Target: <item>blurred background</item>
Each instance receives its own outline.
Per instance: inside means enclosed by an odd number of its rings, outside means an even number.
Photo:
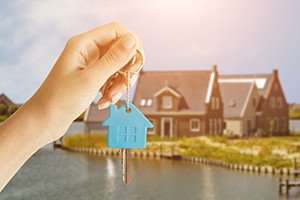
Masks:
[[[4,121],[8,117],[35,92],[46,77],[70,37],[101,25],[114,21],[119,21],[132,29],[143,41],[146,57],[144,72],[151,71],[197,71],[203,75],[202,81],[214,73],[224,79],[229,78],[223,75],[248,74],[261,80],[246,80],[256,82],[258,100],[264,97],[258,81],[268,81],[278,74],[281,101],[276,102],[283,107],[288,115],[280,114],[282,134],[274,135],[277,122],[272,120],[279,112],[271,112],[265,134],[244,134],[238,131],[233,137],[221,136],[227,127],[237,130],[232,118],[225,116],[234,114],[231,108],[241,101],[246,105],[246,99],[231,98],[220,101],[220,105],[224,104],[224,110],[220,112],[222,123],[216,122],[216,126],[221,128],[217,136],[203,136],[218,129],[206,117],[200,118],[201,124],[192,119],[186,123],[192,133],[199,129],[200,134],[183,134],[172,130],[173,121],[163,122],[147,113],[154,102],[150,101],[144,92],[133,89],[130,96],[137,95],[135,101],[155,126],[148,138],[147,151],[136,151],[143,158],[134,158],[132,171],[133,183],[127,187],[122,184],[119,158],[106,148],[106,130],[101,128],[96,132],[97,127],[107,117],[107,111],[98,112],[93,105],[75,121],[68,131],[67,137],[53,145],[49,145],[39,151],[28,161],[0,195],[0,199],[150,199],[283,199],[283,195],[278,195],[278,187],[281,183],[277,175],[262,175],[258,173],[239,173],[212,165],[192,164],[181,159],[195,157],[222,161],[228,163],[265,167],[270,167],[275,170],[294,169],[288,172],[293,175],[298,173],[295,159],[300,157],[300,138],[298,134],[300,130],[300,96],[298,91],[300,70],[299,66],[300,38],[299,1],[261,0],[244,1],[236,0],[154,0],[150,1],[140,0],[125,1],[121,0],[62,0],[28,0],[2,0],[0,4],[0,93],[0,120]],[[186,97],[184,92],[193,87],[174,88],[171,81],[175,77],[184,77],[174,74],[161,83],[172,94],[185,96],[188,107],[195,104],[189,100],[198,101],[192,96]],[[73,148],[94,148],[97,155],[79,154],[55,148],[62,145]],[[299,189],[293,188],[288,199],[296,199],[300,197]],[[155,153],[170,159],[146,159],[143,157],[155,157]],[[146,74],[141,85],[157,79],[153,78],[147,79]],[[252,115],[264,115],[261,108]],[[245,130],[249,126],[249,122],[245,120]],[[187,81],[194,79],[187,74]],[[246,91],[242,87],[235,91]],[[166,89],[154,91],[163,93]],[[152,156],[145,156],[148,150]],[[104,152],[109,151],[107,156],[103,156]],[[174,110],[175,115],[181,112]],[[210,117],[216,114],[205,114]],[[226,90],[233,91],[233,87]]]

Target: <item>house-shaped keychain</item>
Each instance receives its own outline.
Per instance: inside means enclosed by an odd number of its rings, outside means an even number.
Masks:
[[[126,111],[126,103],[118,109],[116,105],[111,105],[109,109],[109,117],[101,124],[104,126],[108,126],[108,147],[113,148],[122,148],[126,149],[137,148],[145,148],[146,146],[147,128],[152,128],[153,126],[149,120],[130,102],[129,104],[130,112]]]

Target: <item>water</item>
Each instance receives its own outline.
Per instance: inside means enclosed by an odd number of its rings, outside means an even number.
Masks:
[[[6,187],[0,195],[1,200],[66,200],[91,200],[100,199],[125,200],[130,199],[135,200],[140,199],[187,200],[192,199],[215,200],[267,200],[286,199],[278,196],[277,188],[278,186],[278,178],[273,176],[242,173],[225,170],[226,169],[198,164],[193,164],[182,161],[158,160],[133,159],[132,182],[128,187],[121,182],[120,160],[115,157],[99,157],[73,153],[61,150],[52,150],[51,146],[47,146],[36,153],[22,168]],[[300,197],[300,192],[296,189],[292,189],[290,199],[297,199],[296,196]]]

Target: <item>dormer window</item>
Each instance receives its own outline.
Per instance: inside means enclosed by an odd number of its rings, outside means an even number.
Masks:
[[[147,106],[151,106],[152,104],[152,99],[147,99],[147,103],[146,104]]]
[[[162,101],[162,105],[164,109],[168,109],[172,108],[172,97],[170,96],[163,96]]]
[[[141,106],[145,106],[146,104],[146,99],[141,99],[140,104]]]

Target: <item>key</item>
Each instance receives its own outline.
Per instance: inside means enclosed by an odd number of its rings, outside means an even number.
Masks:
[[[130,171],[131,153],[130,149],[121,149],[121,163],[122,167],[123,181],[125,184],[129,184],[131,180]]]
[[[130,166],[131,148],[146,148],[146,143],[147,133],[146,128],[152,128],[153,126],[149,120],[130,102],[129,94],[129,90],[131,86],[132,73],[129,71],[131,68],[126,68],[124,69],[122,68],[117,74],[111,77],[103,88],[104,92],[105,93],[113,83],[114,79],[120,74],[124,75],[127,80],[126,93],[126,104],[118,109],[116,105],[110,105],[109,112],[109,118],[102,122],[102,126],[108,126],[108,147],[112,148],[116,148],[120,149],[121,155],[121,164],[123,180],[124,184],[129,184],[131,180],[130,171]],[[133,61],[135,67],[135,60]]]

